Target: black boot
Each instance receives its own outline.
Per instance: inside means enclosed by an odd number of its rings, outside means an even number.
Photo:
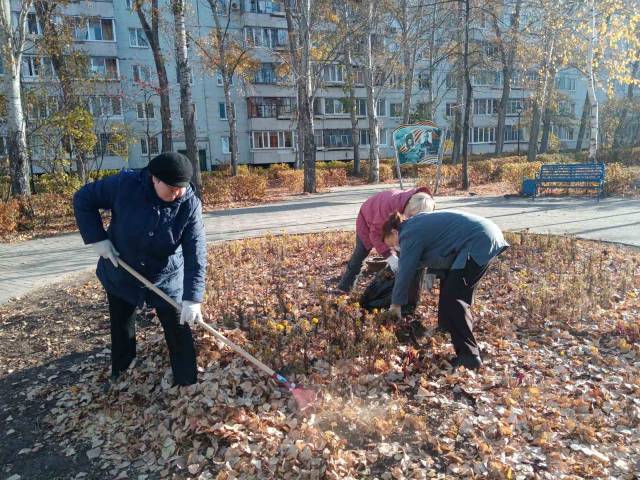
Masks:
[[[461,354],[455,357],[451,363],[454,369],[456,369],[462,366],[469,370],[475,370],[479,369],[482,364],[481,358],[479,356],[467,353],[468,354]]]

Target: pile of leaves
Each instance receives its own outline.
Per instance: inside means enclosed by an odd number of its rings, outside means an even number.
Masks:
[[[228,243],[211,247],[205,320],[297,382],[316,388],[320,397],[313,409],[299,413],[289,395],[202,330],[196,330],[200,382],[192,387],[173,387],[167,352],[159,325],[143,329],[138,335],[138,358],[130,370],[105,394],[101,388],[109,372],[104,363],[106,350],[73,366],[79,379],[68,386],[55,389],[35,385],[27,395],[47,401],[49,434],[69,456],[86,455],[107,478],[125,478],[134,474],[155,478],[475,478],[632,478],[640,469],[640,255],[637,251],[562,237],[509,235],[512,246],[493,266],[478,290],[474,309],[484,365],[480,371],[452,370],[449,363],[453,352],[448,336],[436,330],[437,295],[424,295],[415,316],[428,331],[418,344],[400,344],[383,312],[364,313],[356,302],[367,278],[363,278],[352,296],[336,296],[330,290],[352,248],[353,234],[270,237]],[[87,452],[79,452],[78,444],[89,446]]]

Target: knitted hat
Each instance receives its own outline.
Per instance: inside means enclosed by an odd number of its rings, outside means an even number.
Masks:
[[[184,187],[188,186],[193,174],[193,168],[189,159],[185,156],[176,152],[164,152],[152,159],[149,164],[149,169],[150,173],[160,180],[168,185],[176,187]]]

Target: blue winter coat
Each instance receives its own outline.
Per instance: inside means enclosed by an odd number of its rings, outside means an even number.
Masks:
[[[433,270],[449,270],[464,269],[470,257],[480,266],[484,266],[506,249],[509,245],[499,227],[490,220],[476,215],[454,210],[442,210],[428,213],[421,213],[403,222],[400,227],[399,242],[400,246],[399,269],[396,275],[392,296],[392,304],[403,305],[407,303],[409,288],[419,267],[426,267]]]
[[[203,224],[201,203],[190,185],[182,197],[172,202],[166,202],[160,199],[155,192],[149,172],[146,168],[138,172],[125,171],[85,185],[74,195],[73,202],[76,220],[85,245],[109,238],[122,258],[126,262],[179,303],[183,300],[203,302],[206,267],[206,244]],[[166,307],[166,302],[148,290],[137,280],[122,268],[115,268],[109,259],[99,258],[96,274],[107,292],[140,307],[144,302],[155,307]],[[104,229],[98,209],[111,209],[112,218],[108,230]]]

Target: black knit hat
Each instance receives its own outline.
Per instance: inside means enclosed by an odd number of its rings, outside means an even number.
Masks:
[[[193,174],[193,169],[190,160],[185,156],[176,152],[165,152],[153,158],[149,164],[149,169],[150,173],[160,180],[168,185],[176,187],[184,187],[188,186]]]

